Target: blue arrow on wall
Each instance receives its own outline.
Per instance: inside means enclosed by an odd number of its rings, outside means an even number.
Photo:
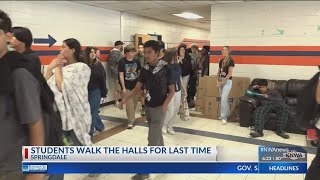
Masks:
[[[48,34],[48,38],[34,38],[34,44],[48,44],[49,47],[53,46],[57,41],[51,36]]]

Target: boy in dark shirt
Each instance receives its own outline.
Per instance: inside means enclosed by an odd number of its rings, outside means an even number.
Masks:
[[[135,55],[135,48],[133,45],[129,44],[129,45],[125,46],[124,51],[125,57],[121,59],[118,66],[119,78],[122,90],[124,95],[126,96],[126,94],[130,93],[135,87],[138,81],[138,78],[139,72],[141,68],[140,61],[138,61],[134,59]],[[126,106],[126,110],[128,118],[128,129],[132,129],[135,118],[135,114],[138,97],[139,96],[137,96],[127,102]]]
[[[256,95],[259,100],[261,101],[262,105],[255,110],[254,120],[255,118],[255,125],[254,129],[250,134],[253,138],[260,137],[264,136],[263,135],[264,124],[266,123],[268,114],[271,112],[275,112],[276,113],[278,117],[277,128],[276,134],[281,137],[287,139],[289,138],[289,134],[288,136],[283,130],[286,125],[288,118],[289,112],[289,108],[284,102],[283,104],[283,99],[281,95],[278,91],[272,90],[268,90],[267,85],[268,87],[268,81],[264,79],[258,82],[258,85],[253,86],[249,89],[252,91],[258,89],[261,94],[260,95]]]
[[[0,154],[0,180],[37,180],[44,179],[44,175],[39,175],[33,174],[23,175],[21,171],[21,166],[22,156],[21,152],[22,146],[43,146],[45,139],[44,129],[42,119],[42,112],[40,98],[40,86],[36,78],[28,71],[24,68],[14,68],[24,61],[23,56],[16,52],[8,52],[7,44],[11,37],[11,20],[6,13],[0,10],[0,93],[0,132],[3,134],[0,137],[0,147],[2,147]]]
[[[126,104],[130,99],[134,97],[141,92],[142,87],[145,86],[147,91],[146,95],[145,104],[146,118],[148,122],[149,126],[148,139],[148,146],[164,146],[164,143],[162,133],[162,128],[168,105],[170,102],[175,92],[174,84],[171,78],[171,73],[169,68],[166,62],[158,58],[160,48],[158,42],[153,40],[151,40],[144,43],[144,53],[146,61],[148,64],[141,70],[138,82],[133,90],[125,96],[121,103],[119,103],[119,108],[122,108],[123,104]],[[133,179],[148,179],[150,175],[143,175],[139,174],[135,176],[134,175]]]

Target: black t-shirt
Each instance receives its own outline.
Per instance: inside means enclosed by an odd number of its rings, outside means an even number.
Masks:
[[[118,71],[119,73],[122,72],[124,73],[124,77],[125,85],[126,89],[131,90],[135,87],[138,80],[139,72],[141,68],[141,65],[139,61],[135,60],[129,61],[125,58],[122,58],[119,63],[118,67]],[[120,78],[119,81],[120,83]],[[122,89],[122,86],[121,87]]]
[[[222,64],[223,60],[222,58],[219,62],[220,73],[220,77],[226,77],[228,73],[229,69],[230,66],[235,67],[235,64],[233,59],[231,58],[229,62],[229,65],[228,66],[224,66],[222,69]],[[232,75],[229,79],[231,80],[232,79]]]
[[[139,82],[141,82],[146,88],[151,98],[152,99],[145,98],[145,102],[146,106],[151,107],[155,107],[162,106],[169,92],[169,90],[168,86],[174,84],[172,78],[171,71],[168,65],[164,65],[161,70],[154,74],[151,72],[153,71],[155,67],[149,66],[151,68],[147,70],[148,69],[142,68],[139,78]]]

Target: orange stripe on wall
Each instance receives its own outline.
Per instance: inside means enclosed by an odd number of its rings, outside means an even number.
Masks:
[[[230,46],[231,50],[234,51],[320,51],[320,46]],[[211,46],[210,49],[212,51],[221,51],[223,47],[224,46]]]
[[[32,50],[37,51],[46,50],[50,51],[48,50],[60,50],[61,46],[51,46],[53,47],[44,46],[32,45]],[[114,47],[106,46],[92,46],[98,48],[100,50],[110,50]],[[83,50],[87,47],[89,46],[82,46],[82,50]]]
[[[251,64],[270,65],[285,65],[304,66],[318,66],[319,64],[320,57],[310,56],[232,56],[236,64]],[[210,56],[210,63],[218,63],[219,59],[223,58],[221,57],[223,56]]]

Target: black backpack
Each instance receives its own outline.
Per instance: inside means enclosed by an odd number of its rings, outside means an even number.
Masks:
[[[14,52],[9,52],[4,56],[10,61],[11,72],[18,68],[24,68],[30,72],[37,80],[40,86],[41,93],[40,96],[41,106],[43,117],[43,121],[45,133],[45,146],[59,146],[63,145],[62,140],[62,121],[59,112],[54,110],[54,95],[52,91],[48,85],[44,77],[38,69],[33,66],[33,64],[28,62],[20,53]]]
[[[297,113],[295,119],[296,117],[296,122],[298,127],[304,130],[314,128],[315,125],[319,119],[319,106],[316,100],[316,91],[319,80],[319,78],[320,72],[319,72],[311,78],[308,82],[307,84],[300,93],[297,99],[297,103],[296,110]]]

